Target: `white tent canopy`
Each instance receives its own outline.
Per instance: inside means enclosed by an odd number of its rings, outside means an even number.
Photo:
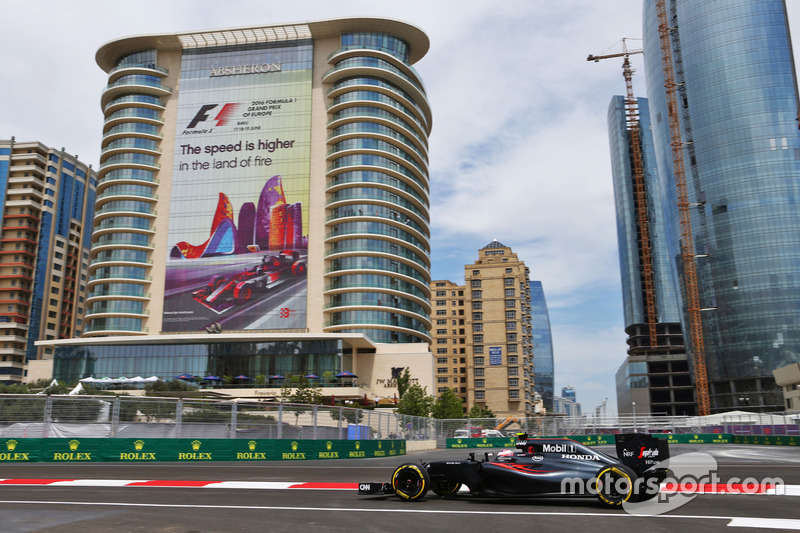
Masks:
[[[135,376],[137,377],[129,378],[125,377],[113,378],[106,377],[100,378],[89,377],[78,380],[83,383],[96,384],[130,384],[152,382],[159,381],[158,376],[152,376],[147,378],[143,378],[140,376]]]

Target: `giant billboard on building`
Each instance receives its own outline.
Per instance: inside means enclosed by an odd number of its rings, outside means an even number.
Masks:
[[[306,328],[306,289],[312,70],[312,42],[306,40],[218,49],[184,51],[181,68],[174,164],[172,175],[163,322],[163,331],[181,331]]]

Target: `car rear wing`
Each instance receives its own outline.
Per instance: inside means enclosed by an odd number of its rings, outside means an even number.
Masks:
[[[629,434],[615,434],[617,456],[622,463],[631,468],[638,474],[654,470],[667,470],[669,456],[669,447],[667,438],[657,438],[649,434],[629,433]]]

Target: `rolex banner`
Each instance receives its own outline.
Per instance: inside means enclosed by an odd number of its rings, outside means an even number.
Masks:
[[[0,462],[143,462],[268,461],[385,457],[405,455],[405,440],[359,440],[221,439],[173,439],[153,438],[127,439],[105,438],[38,439],[30,438],[0,439]]]

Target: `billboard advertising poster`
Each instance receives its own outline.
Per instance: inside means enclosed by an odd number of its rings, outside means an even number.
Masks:
[[[306,327],[306,306],[312,67],[312,42],[308,40],[220,49],[185,50],[182,58],[171,191],[163,322],[163,331],[264,330]]]

